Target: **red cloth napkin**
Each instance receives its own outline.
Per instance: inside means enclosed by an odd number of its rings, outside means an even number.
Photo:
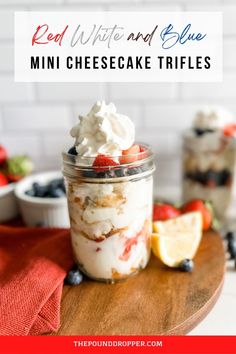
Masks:
[[[0,335],[37,335],[55,331],[59,328],[60,322],[60,305],[63,283],[66,273],[72,266],[73,260],[69,234],[68,230],[56,229],[29,228],[2,226],[0,225]]]

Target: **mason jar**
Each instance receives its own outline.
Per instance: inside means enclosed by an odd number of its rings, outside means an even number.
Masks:
[[[226,216],[226,212],[231,202],[233,193],[232,191],[233,185],[236,156],[236,139],[232,137],[223,136],[221,132],[213,132],[198,136],[194,135],[191,131],[186,131],[183,137],[183,184],[182,193],[183,201],[186,202],[192,199],[201,199],[209,201],[212,203],[216,216],[222,222]]]
[[[142,144],[143,151],[134,155],[127,155],[126,160],[132,162],[114,166],[108,166],[98,169],[92,166],[95,159],[91,157],[75,156],[63,152],[63,172],[66,186],[71,229],[71,237],[74,256],[80,270],[89,277],[93,279],[112,283],[130,276],[145,268],[149,260],[151,247],[152,215],[153,172],[155,168],[153,160],[153,154],[149,146]],[[119,162],[119,156],[111,158]]]

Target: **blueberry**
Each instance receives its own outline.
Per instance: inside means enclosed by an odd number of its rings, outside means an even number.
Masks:
[[[97,178],[105,178],[105,172],[97,172]]]
[[[66,191],[65,184],[63,178],[59,178],[51,182],[52,183],[52,187],[55,189],[59,188],[60,189],[64,192],[65,195]]]
[[[58,184],[56,183],[53,182],[55,181],[51,181],[47,186],[48,194],[49,194],[53,191],[58,188]]]
[[[189,178],[190,178],[194,181],[196,181],[200,183],[202,183],[202,179],[203,177],[201,172],[199,171],[197,171],[189,174]]]
[[[39,197],[41,198],[45,197],[46,194],[48,189],[47,186],[42,186],[38,183],[36,182],[34,183],[33,184],[33,188],[35,195],[35,197]]]
[[[82,282],[83,278],[83,276],[80,271],[76,268],[75,270],[74,266],[68,273],[65,279],[65,284],[72,285],[78,285]]]
[[[227,169],[222,170],[219,174],[220,184],[222,186],[228,185],[227,184],[231,176],[230,170],[229,172]]]
[[[141,166],[139,167],[141,171],[141,172],[145,172],[150,168],[146,165]]]
[[[212,170],[208,170],[206,173],[206,180],[207,184],[216,185],[220,185],[220,174],[217,172]]]
[[[125,174],[125,169],[121,168],[114,170],[115,176],[118,177],[123,177],[127,174]]]
[[[114,177],[113,171],[107,170],[108,171],[99,172],[97,173],[97,177],[100,178],[110,178]]]
[[[57,179],[55,179],[51,181],[50,180],[49,187],[55,188],[60,187],[61,187],[61,186],[63,183],[63,179],[61,178]]]
[[[40,186],[41,185],[37,182],[34,182],[32,185],[34,191],[36,191]]]
[[[56,178],[58,179],[51,180],[48,184],[44,185],[40,185],[37,181],[32,184],[32,190],[25,191],[28,196],[29,195],[36,197],[45,198],[57,198],[65,196],[66,192],[63,178]]]
[[[211,133],[215,131],[211,129],[204,129],[198,128],[194,128],[194,131],[197,136],[201,136],[207,133]]]
[[[197,181],[203,185],[207,185],[208,182],[211,177],[211,173],[208,173],[210,174],[207,173],[211,171],[205,172],[197,171],[196,173],[196,177]]]
[[[75,155],[77,155],[77,152],[75,146],[71,147],[68,151],[68,154]]]
[[[97,175],[96,171],[92,170],[85,170],[83,171],[82,172],[82,177],[89,178],[96,178],[97,176]]]
[[[66,190],[64,182],[64,180],[62,184],[60,187],[61,189],[64,193],[65,194],[66,194]]]
[[[135,175],[141,173],[142,171],[140,167],[131,167],[133,168],[128,168],[127,171],[127,175]]]
[[[60,188],[55,188],[54,190],[53,188],[50,192],[50,196],[53,198],[59,198],[65,196],[65,195],[64,191]]]
[[[179,267],[181,271],[186,272],[192,272],[192,271],[194,267],[194,262],[190,259],[185,259],[180,263]]]
[[[202,183],[202,173],[198,171],[194,172],[188,172],[185,174],[185,178],[189,179],[193,181],[198,181],[196,182]]]
[[[225,237],[228,241],[234,239],[232,240],[236,239],[236,233],[232,231],[230,231],[226,233]]]
[[[198,128],[194,128],[194,131],[197,136],[201,136],[205,134],[205,131],[202,129]]]
[[[193,173],[190,172],[186,172],[184,176],[185,179],[191,179],[192,181],[193,177]]]
[[[235,239],[231,239],[229,240],[228,241],[228,251],[232,260],[233,259],[236,257],[236,241]]]
[[[39,197],[43,198],[47,196],[48,192],[48,186],[41,186],[38,192],[38,197]]]
[[[28,190],[24,193],[27,195],[33,197],[35,197],[35,191],[32,189]]]

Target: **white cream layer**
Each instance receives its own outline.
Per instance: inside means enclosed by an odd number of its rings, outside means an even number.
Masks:
[[[111,279],[114,271],[124,276],[129,274],[139,267],[143,268],[147,264],[149,257],[149,250],[147,246],[147,239],[144,240],[142,234],[138,239],[138,243],[131,246],[130,253],[127,260],[123,260],[121,257],[125,249],[125,242],[137,236],[149,219],[151,226],[152,204],[152,178],[144,178],[138,181],[131,181],[122,183],[94,184],[90,183],[75,185],[69,188],[69,206],[71,221],[71,227],[72,241],[74,252],[78,261],[89,275],[96,278]],[[95,203],[101,201],[105,202],[106,198],[114,201],[114,207],[97,207]],[[109,236],[103,241],[97,242],[95,240],[108,233],[117,229],[116,233]],[[80,203],[74,202],[80,197]],[[89,239],[82,233],[89,235]]]

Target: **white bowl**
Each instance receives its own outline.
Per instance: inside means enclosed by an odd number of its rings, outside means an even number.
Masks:
[[[5,186],[0,187],[0,222],[5,222],[10,220],[16,217],[19,213],[19,209],[18,207],[16,198],[14,193],[15,185],[16,184],[12,183]]]
[[[40,184],[46,184],[53,180],[53,179],[62,178],[61,172],[57,171],[51,172],[46,172],[29,176],[17,183],[15,190],[15,194],[17,198],[22,216],[25,223],[28,226],[56,227],[67,228],[70,226],[67,203],[66,197],[54,198],[47,198],[33,197],[25,194],[26,191],[31,189],[34,182],[38,182]]]

